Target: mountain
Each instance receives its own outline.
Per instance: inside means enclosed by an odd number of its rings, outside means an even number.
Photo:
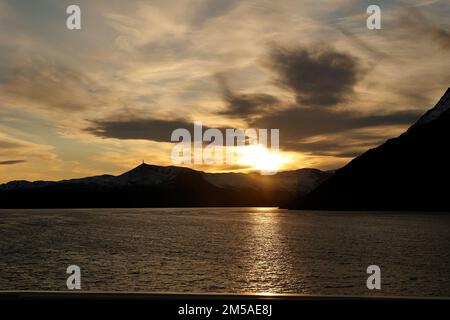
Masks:
[[[309,192],[330,176],[332,172],[326,172],[315,169],[304,169],[282,172],[272,176],[265,176],[255,173],[207,173],[186,168],[171,166],[166,167],[146,164],[142,164],[137,167],[118,176],[110,175],[103,175],[83,178],[58,181],[38,181],[34,182],[22,181],[14,181],[0,185],[0,208],[7,208],[98,207],[189,207],[212,206],[279,206],[292,202],[298,194],[303,195]]]
[[[275,175],[268,175],[264,176],[257,173],[250,173],[246,174],[240,173],[205,173],[204,176],[206,180],[217,187],[226,188],[240,188],[256,190],[277,190],[289,193],[296,193],[301,195],[305,195],[314,189],[321,183],[332,175],[332,171],[326,171],[326,172],[316,169],[305,168],[293,171],[280,172]]]
[[[450,172],[450,87],[434,108],[425,113],[421,118],[404,133],[398,137],[390,140],[378,147],[366,152],[335,172],[335,174],[302,199],[297,200],[290,208],[298,209],[333,210],[367,210],[430,211],[450,211],[449,191]]]

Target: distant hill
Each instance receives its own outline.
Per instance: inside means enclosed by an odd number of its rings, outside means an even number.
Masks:
[[[450,87],[434,108],[425,113],[418,121],[399,137],[389,140],[384,144],[361,155],[342,168],[336,171],[334,175],[302,199],[297,200],[290,208],[297,209],[336,210],[377,210],[450,211],[449,189],[450,173]]]
[[[325,172],[315,169],[302,169],[294,171],[281,172],[272,176],[263,176],[257,173],[207,173],[186,168],[172,166],[166,167],[142,164],[135,168],[118,176],[105,175],[54,182],[50,181],[14,181],[0,185],[0,208],[62,208],[97,207],[191,207],[214,206],[280,206],[292,202],[298,194],[303,195],[309,192],[330,176],[332,172]]]

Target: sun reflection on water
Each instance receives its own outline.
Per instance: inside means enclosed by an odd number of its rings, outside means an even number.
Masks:
[[[246,250],[248,254],[244,259],[245,277],[249,287],[254,292],[258,292],[262,295],[274,295],[285,292],[287,275],[291,272],[290,258],[287,251],[287,242],[283,235],[283,215],[279,212],[277,208],[261,207],[254,210],[249,216],[249,236]]]

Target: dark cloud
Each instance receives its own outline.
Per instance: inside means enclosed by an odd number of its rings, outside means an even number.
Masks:
[[[117,120],[99,120],[91,121],[92,126],[84,130],[99,137],[126,140],[146,140],[160,142],[172,142],[171,139],[172,132],[177,129],[186,129],[191,135],[191,139],[194,140],[194,121],[182,120],[171,120],[149,119],[127,118],[123,116],[123,119]],[[223,128],[214,128],[220,130],[225,140],[226,138],[226,128],[222,127]],[[211,128],[202,124],[202,133]],[[229,126],[230,129],[240,129],[244,130],[246,128],[234,128],[233,126]],[[247,136],[244,141],[249,141]],[[209,142],[205,142],[205,144],[209,144]]]
[[[285,134],[289,136],[301,139],[317,135],[343,132],[348,130],[393,125],[400,125],[411,124],[418,119],[422,112],[418,111],[403,111],[380,115],[366,115],[351,111],[337,111],[329,109],[311,108],[291,108],[286,110],[275,113],[271,113],[257,119],[251,123],[251,127],[264,128],[279,128]]]
[[[0,161],[0,165],[10,165],[22,163],[26,162],[26,160],[7,160],[5,161]]]
[[[274,49],[270,56],[269,66],[277,75],[276,80],[278,84],[291,90],[296,94],[297,101],[300,105],[315,106],[334,106],[347,100],[353,92],[354,87],[362,76],[363,71],[357,58],[344,53],[336,51],[330,47],[324,46],[317,46],[313,48],[301,48],[289,49],[278,47]]]
[[[323,47],[287,49],[277,47],[270,56],[270,66],[276,77],[277,83],[292,91],[297,96],[297,103],[293,105],[276,97],[263,93],[239,94],[233,92],[228,86],[224,78],[219,78],[223,99],[226,109],[218,114],[246,120],[248,127],[255,128],[280,129],[280,148],[289,151],[296,151],[318,155],[324,155],[348,158],[360,154],[366,150],[383,142],[385,138],[382,133],[364,136],[355,132],[367,129],[380,128],[388,126],[408,126],[415,122],[420,116],[422,112],[418,110],[402,111],[397,111],[389,113],[367,114],[351,111],[347,111],[337,108],[340,103],[347,102],[353,92],[353,88],[361,78],[364,71],[357,58],[336,51],[329,47]],[[320,141],[311,142],[312,138],[321,137]],[[326,106],[320,109],[316,106]]]
[[[271,95],[267,94],[259,93],[261,94],[246,94],[230,95],[226,98],[229,105],[229,108],[225,111],[221,113],[227,115],[240,116],[249,116],[253,114],[258,114],[264,112],[266,108],[276,105],[279,101],[277,98]]]
[[[340,103],[347,102],[353,93],[353,89],[364,73],[357,58],[336,51],[329,47],[285,49],[278,47],[271,52],[269,66],[276,76],[277,83],[292,91],[297,97],[297,104],[293,105],[270,94],[258,92],[250,93],[237,93],[230,89],[224,77],[217,76],[225,108],[216,114],[246,120],[248,128],[280,129],[280,148],[289,151],[297,151],[319,155],[329,155],[346,158],[354,156],[383,141],[384,137],[376,134],[365,137],[357,136],[354,131],[389,126],[407,126],[416,121],[421,115],[421,111],[398,111],[389,113],[365,114],[353,111],[344,111],[337,108]],[[121,139],[141,139],[169,143],[172,132],[179,128],[187,129],[192,135],[193,122],[182,119],[167,120],[155,119],[142,119],[135,115],[106,120],[95,120],[87,131],[101,137]],[[311,142],[308,138],[322,136],[320,141]],[[320,109],[316,106],[326,106]],[[209,128],[203,126],[203,131]],[[224,128],[218,128],[223,132]]]
[[[86,130],[97,136],[107,138],[148,140],[160,142],[170,142],[172,132],[179,128],[184,128],[188,130],[192,133],[194,123],[182,120],[170,120],[148,119],[141,119],[135,118],[133,119],[107,120],[100,120],[92,121],[92,126]]]
[[[280,147],[285,150],[293,151],[310,152],[318,155],[333,154],[339,156],[350,151],[354,154],[364,151],[367,146],[371,146],[382,141],[381,137],[376,136],[356,137],[350,142],[349,138],[333,138],[329,140],[311,143],[304,140],[308,138],[318,136],[331,136],[341,134],[346,135],[350,134],[352,130],[372,128],[394,125],[409,125],[419,118],[421,112],[411,111],[396,112],[382,115],[365,115],[347,111],[337,111],[327,108],[292,108],[282,111],[268,113],[249,121],[248,127],[255,128],[280,129]],[[147,140],[161,142],[170,142],[171,135],[174,130],[181,128],[187,129],[193,138],[193,127],[195,123],[185,120],[136,119],[138,118],[128,119],[121,119],[92,121],[92,126],[86,130],[94,135],[105,138]],[[203,126],[203,131],[210,128]],[[223,133],[225,128],[219,128]]]
[[[98,137],[119,139],[124,140],[146,140],[160,142],[172,142],[171,139],[172,132],[177,129],[185,129],[190,133],[192,141],[194,141],[194,121],[182,120],[171,120],[149,119],[129,118],[123,117],[123,119],[105,120],[99,120],[91,121],[91,126],[84,130]],[[232,125],[227,127],[213,128],[218,130],[221,132],[225,142],[227,135],[227,129],[239,129],[244,130],[248,128],[236,128]],[[211,128],[202,124],[202,133]],[[245,136],[244,140],[245,144],[250,143],[249,137]],[[209,144],[209,141],[204,141],[205,145]],[[270,131],[268,134],[268,138],[270,141]]]
[[[251,122],[251,126],[257,128],[269,128],[280,129],[280,146],[282,149],[294,151],[312,152],[319,154],[330,151],[336,151],[340,148],[333,149],[331,143],[342,147],[342,141],[339,139],[318,143],[308,143],[302,142],[308,138],[318,136],[342,134],[348,133],[356,129],[367,129],[386,126],[399,125],[407,126],[415,122],[420,116],[422,112],[418,111],[400,111],[387,114],[371,115],[367,115],[349,111],[338,111],[328,108],[292,108],[282,111],[267,114]],[[358,137],[358,140],[363,144],[370,140],[365,137]],[[370,145],[378,141],[372,141],[377,137],[371,137]]]
[[[126,140],[146,140],[160,142],[172,142],[171,139],[172,132],[177,129],[185,129],[190,133],[192,141],[194,141],[194,121],[178,119],[173,120],[151,119],[128,118],[125,116],[110,120],[97,120],[91,121],[91,126],[84,130],[99,137]],[[220,130],[224,138],[226,137],[226,128],[222,127],[223,128],[213,128]],[[202,124],[202,133],[211,128]],[[230,125],[228,128],[237,129]],[[246,128],[238,128],[242,130]],[[209,142],[205,142],[205,144],[209,144]]]
[[[328,108],[292,108],[282,111],[275,111],[262,114],[256,118],[248,119],[248,128],[280,129],[280,148],[286,151],[294,151],[313,154],[349,158],[360,154],[369,148],[381,143],[386,139],[382,135],[354,133],[359,129],[367,129],[395,125],[409,125],[418,119],[421,113],[417,111],[403,111],[377,115],[366,115],[348,111],[338,111]],[[126,118],[118,118],[111,120],[100,120],[92,121],[92,126],[86,130],[94,135],[105,138],[147,140],[159,142],[171,142],[171,135],[173,131],[180,128],[187,129],[193,139],[193,131],[194,123],[186,120],[173,120]],[[308,142],[308,138],[322,136],[320,141]],[[224,128],[219,128],[225,137]],[[203,126],[203,131],[210,128]]]
[[[429,21],[421,11],[417,9],[409,9],[408,14],[403,17],[401,21],[404,27],[408,29],[408,33],[413,36],[415,41],[420,36],[425,37],[436,42],[442,50],[450,50],[450,31]]]
[[[349,157],[357,155],[363,152],[368,148],[381,143],[385,140],[381,133],[362,137],[360,133],[356,134],[356,130],[395,126],[408,126],[415,122],[420,116],[422,112],[418,110],[402,111],[397,111],[389,113],[367,114],[339,109],[338,105],[349,100],[354,88],[366,69],[361,66],[358,59],[347,54],[338,52],[330,47],[317,46],[312,48],[306,48],[286,49],[277,47],[271,52],[269,65],[274,73],[279,84],[295,93],[298,104],[292,105],[275,97],[261,93],[243,94],[235,94],[222,82],[224,102],[228,108],[219,114],[238,116],[246,119],[248,126],[254,128],[280,129],[280,147],[285,150],[312,153],[316,155],[331,155],[341,157]],[[320,141],[311,142],[309,138],[322,136]],[[317,108],[323,105],[327,108]]]
[[[241,94],[233,93],[223,78],[219,78],[219,83],[221,87],[223,99],[226,105],[226,109],[218,113],[221,115],[225,115],[227,116],[246,119],[258,115],[265,113],[272,107],[280,103],[279,99],[271,95],[263,93]]]
[[[282,146],[289,151],[300,151],[300,152],[313,154],[317,156],[331,156],[345,158],[352,158],[361,154],[371,148],[379,145],[386,141],[386,137],[375,134],[361,134],[360,132],[350,131],[351,132],[346,132],[336,135],[329,135],[317,141],[308,142],[300,141],[288,141]]]

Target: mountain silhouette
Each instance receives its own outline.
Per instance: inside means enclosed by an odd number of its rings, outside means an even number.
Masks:
[[[450,177],[450,87],[434,108],[425,113],[421,118],[404,133],[398,137],[390,140],[378,147],[370,150],[353,160],[320,185],[305,197],[296,201],[290,208],[298,209],[333,210],[365,210],[432,211],[450,211],[450,203],[448,195]]]
[[[22,181],[13,181],[0,186],[0,208],[48,208],[111,207],[193,207],[216,206],[280,206],[292,202],[297,194],[303,195],[309,192],[331,175],[331,172],[326,172],[315,169],[301,169],[293,171],[281,172],[273,176],[263,176],[257,173],[207,173],[187,168],[171,166],[166,167],[147,164],[143,163],[135,168],[118,176],[106,175],[59,181],[38,181],[34,182]]]

